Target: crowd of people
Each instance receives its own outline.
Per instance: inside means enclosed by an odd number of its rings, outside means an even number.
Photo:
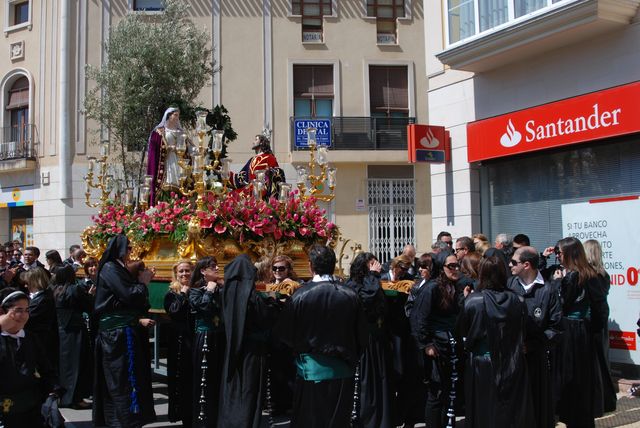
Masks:
[[[482,234],[452,239],[451,233],[441,232],[430,251],[418,256],[413,245],[407,245],[401,254],[384,264],[372,253],[360,252],[352,261],[348,278],[335,277],[336,255],[330,247],[314,245],[308,253],[309,281],[299,283],[291,258],[282,255],[255,263],[242,254],[225,266],[223,279],[215,257],[177,261],[163,305],[169,320],[168,363],[169,420],[196,427],[258,427],[265,422],[271,426],[277,414],[290,414],[291,427],[410,427],[423,422],[428,427],[455,427],[457,417],[465,416],[465,427],[554,427],[558,419],[570,427],[593,427],[595,418],[615,409],[616,398],[609,370],[607,340],[609,278],[603,267],[599,242],[565,238],[540,252],[531,247],[528,236],[499,234],[493,244]],[[92,409],[96,426],[137,427],[155,421],[148,329],[156,323],[149,315],[149,284],[156,272],[142,262],[129,260],[131,246],[125,235],[112,238],[100,260],[87,257],[79,246],[70,248],[69,258],[63,261],[57,251],[46,252],[47,267],[38,263],[39,249],[8,243],[0,254],[0,369],[5,377],[0,384],[0,427],[42,426],[41,404],[50,396],[57,397],[61,406]],[[85,278],[78,278],[78,266],[83,266]]]

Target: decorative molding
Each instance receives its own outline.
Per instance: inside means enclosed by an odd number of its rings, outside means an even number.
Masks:
[[[435,55],[439,60],[453,69],[477,72],[487,71],[509,63],[540,54],[551,47],[556,48],[603,33],[615,30],[630,24],[640,7],[640,0],[586,0],[566,4],[547,10],[528,18],[506,23],[496,29],[459,42]]]
[[[24,40],[23,40],[13,43],[10,44],[10,60],[13,61],[20,60],[24,59],[25,55],[25,44]]]

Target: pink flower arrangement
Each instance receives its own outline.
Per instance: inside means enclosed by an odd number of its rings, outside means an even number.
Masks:
[[[166,234],[174,242],[181,242],[186,236],[189,222],[195,214],[204,233],[237,240],[241,243],[248,240],[261,240],[271,236],[276,240],[296,239],[309,242],[333,238],[337,232],[337,227],[327,219],[325,210],[318,208],[315,198],[309,198],[303,201],[298,197],[298,192],[294,189],[286,200],[282,201],[272,197],[267,200],[255,199],[252,195],[239,192],[230,192],[222,197],[208,192],[204,197],[204,211],[196,211],[195,200],[171,193],[171,202],[160,202],[145,212],[129,213],[125,208],[115,205],[107,205],[93,220],[98,229],[96,235],[104,240],[118,233],[129,233],[139,240],[150,240],[159,235]]]

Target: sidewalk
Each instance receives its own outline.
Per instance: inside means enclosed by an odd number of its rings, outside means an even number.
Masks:
[[[618,393],[617,411],[596,420],[596,428],[612,428],[616,427],[623,428],[640,428],[640,398],[636,397],[628,397],[626,393]],[[153,392],[157,417],[157,422],[152,424],[147,425],[144,427],[170,427],[181,426],[181,423],[170,423],[167,416],[168,406],[167,386],[163,382],[163,377],[157,377],[153,385]],[[65,408],[60,410],[66,420],[66,428],[88,428],[93,427],[91,410],[76,410]],[[277,418],[274,426],[281,428],[285,428],[289,426],[289,421],[285,418]],[[464,418],[459,418],[455,428],[464,428]],[[262,427],[268,427],[266,414],[262,420]],[[565,427],[563,423],[558,423],[557,428]],[[424,424],[418,424],[415,428],[424,427]]]

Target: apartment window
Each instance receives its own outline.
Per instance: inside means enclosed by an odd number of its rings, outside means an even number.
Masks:
[[[294,100],[294,116],[299,117],[333,117],[333,112],[334,93],[333,70],[333,65],[293,65],[293,72]]]
[[[8,102],[6,108],[10,117],[11,134],[10,141],[22,141],[26,139],[29,116],[29,83],[27,77],[21,77],[15,81],[8,93]]]
[[[4,31],[6,36],[8,32],[29,26],[30,29],[31,13],[31,0],[4,0]]]
[[[132,10],[137,11],[160,11],[164,10],[163,2],[160,0],[133,0]]]
[[[370,111],[372,117],[392,118],[396,117],[401,118],[406,118],[409,114],[408,87],[408,73],[407,66],[378,66],[370,65],[369,71]]]
[[[18,25],[26,23],[29,21],[29,4],[28,0],[23,2],[13,4],[13,20],[12,25]]]
[[[405,0],[366,0],[367,8],[367,17],[376,17],[377,27],[377,44],[397,44],[397,18],[401,18],[405,17]]]
[[[478,34],[489,31],[510,21],[518,20],[526,15],[540,11],[561,2],[565,3],[570,0],[446,0],[448,33],[448,43],[453,44]]]
[[[323,17],[332,15],[332,0],[292,0],[292,15],[298,15],[302,17],[302,42],[323,42]]]

